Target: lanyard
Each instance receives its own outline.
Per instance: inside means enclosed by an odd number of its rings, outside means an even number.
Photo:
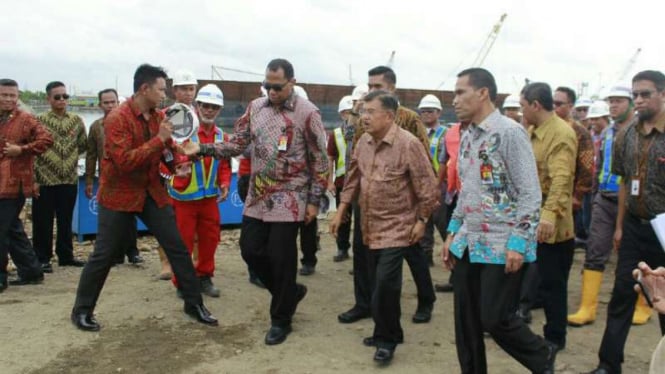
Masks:
[[[640,139],[641,137],[639,132],[636,128],[637,137],[636,135],[635,147],[637,167],[635,171],[635,176],[638,177],[640,172],[648,159],[650,149],[652,145],[655,138],[657,137],[656,134],[653,134],[653,129],[651,133],[651,137],[648,142],[644,148],[644,151],[640,155]]]

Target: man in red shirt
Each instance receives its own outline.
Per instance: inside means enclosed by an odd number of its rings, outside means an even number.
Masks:
[[[30,242],[27,237],[19,216],[27,197],[33,197],[33,163],[35,155],[43,153],[53,142],[52,137],[45,127],[41,125],[37,119],[28,113],[20,110],[17,105],[19,94],[18,85],[16,81],[9,79],[0,79],[0,176],[0,244],[0,294],[8,287],[7,276],[8,252],[10,253],[18,271],[18,279],[10,281],[10,285],[20,285],[41,283],[44,278],[41,266]]]
[[[178,279],[185,303],[184,308],[185,313],[208,325],[217,325],[217,321],[203,305],[200,283],[197,278],[189,253],[178,231],[172,207],[168,203],[169,197],[160,181],[159,164],[164,150],[175,149],[171,136],[174,127],[156,108],[165,96],[167,74],[161,68],[145,64],[137,69],[134,76],[134,95],[108,115],[104,128],[105,134],[105,157],[102,162],[98,199],[99,207],[97,239],[94,250],[82,272],[71,317],[73,324],[83,331],[97,331],[101,328],[92,314],[114,258],[122,251],[122,243],[135,217],[139,216],[162,246]]]
[[[231,176],[231,166],[229,158],[217,160],[212,157],[204,157],[199,160],[194,160],[191,166],[191,172],[186,176],[174,176],[167,185],[169,194],[173,199],[173,203],[178,229],[190,253],[192,253],[196,235],[198,239],[198,256],[195,262],[196,273],[200,280],[202,292],[210,297],[220,297],[220,290],[213,286],[212,279],[215,267],[214,258],[216,249],[220,239],[220,219],[218,202],[227,199]],[[196,99],[200,126],[196,135],[189,140],[207,145],[228,140],[227,136],[215,124],[215,119],[222,109],[223,105],[223,93],[216,85],[208,84],[200,89]],[[178,287],[175,276],[172,281]]]

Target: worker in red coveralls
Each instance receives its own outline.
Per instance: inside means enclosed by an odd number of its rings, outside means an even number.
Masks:
[[[198,237],[198,257],[195,261],[195,271],[200,280],[202,293],[212,297],[220,297],[220,290],[213,285],[212,279],[215,267],[214,255],[220,239],[220,218],[218,203],[227,199],[231,177],[231,168],[230,159],[216,159],[212,157],[203,157],[189,161],[185,155],[184,163],[181,155],[176,155],[176,172],[167,185],[168,191],[173,200],[177,227],[188,250],[192,254],[196,237]],[[218,143],[228,140],[226,135],[215,124],[215,119],[223,108],[223,93],[215,84],[208,84],[200,89],[196,98],[200,128],[188,141],[205,144]],[[177,279],[173,277],[174,286],[178,287]],[[182,295],[178,289],[178,296]]]

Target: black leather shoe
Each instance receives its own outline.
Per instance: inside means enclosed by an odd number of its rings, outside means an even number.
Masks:
[[[306,295],[308,291],[307,287],[305,285],[301,284],[297,283],[299,284],[296,284],[297,289],[296,292],[296,306],[303,300]]]
[[[215,287],[210,278],[211,277],[201,277],[200,280],[201,288],[201,292],[206,295],[212,297],[219,298],[221,293],[219,289]]]
[[[188,315],[194,318],[199,322],[203,324],[214,326],[218,326],[218,320],[208,311],[206,307],[202,304],[197,305],[185,304],[184,308],[184,312]]]
[[[78,260],[76,259],[71,259],[73,260],[59,262],[58,265],[64,267],[64,266],[77,267],[82,267],[85,265],[85,261]]]
[[[26,278],[22,278],[20,277],[14,280],[9,281],[9,284],[14,286],[29,285],[39,284],[43,283],[44,278],[43,274],[41,275],[36,277]]]
[[[181,290],[180,289],[176,289],[176,295],[179,299],[184,300],[184,296]]]
[[[288,335],[292,330],[291,326],[290,325],[283,327],[275,326],[271,326],[265,337],[265,345],[276,345],[281,343],[285,341]]]
[[[365,318],[369,318],[371,315],[369,311],[365,311],[355,308],[355,307],[347,311],[338,315],[338,321],[341,323],[352,323]]]
[[[430,321],[431,319],[431,315],[433,307],[433,305],[429,304],[431,305],[423,306],[419,306],[416,311],[412,318],[412,322],[415,323],[426,323]]]
[[[144,262],[144,259],[139,255],[131,255],[133,256],[128,256],[128,262],[132,264],[140,264]]]
[[[532,314],[530,310],[523,308],[520,307],[516,312],[517,317],[523,320],[525,324],[530,324],[532,321]]]
[[[546,364],[545,369],[540,373],[543,374],[554,374],[555,364],[556,355],[558,351],[558,346],[555,344],[550,342],[546,342],[548,349],[548,355]]]
[[[93,316],[89,314],[85,313],[71,313],[71,319],[72,323],[79,329],[83,331],[92,331],[92,332],[100,330],[100,326]]]
[[[299,272],[299,274],[303,276],[307,276],[311,275],[315,273],[315,266],[311,265],[303,265]]]
[[[41,266],[42,272],[45,273],[53,273],[53,269],[51,264],[49,263],[42,263]]]
[[[435,284],[434,287],[436,292],[447,293],[453,292],[453,285],[449,283],[445,283],[447,284]]]
[[[374,355],[374,361],[380,364],[385,365],[389,364],[390,363],[392,359],[395,351],[387,348],[377,348],[377,349]]]
[[[336,262],[341,262],[350,258],[348,252],[349,251],[338,250],[337,254],[334,256],[333,257],[333,261]]]

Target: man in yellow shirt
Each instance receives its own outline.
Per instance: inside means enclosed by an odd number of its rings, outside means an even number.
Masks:
[[[539,224],[537,230],[537,265],[542,281],[540,286],[543,296],[546,321],[544,328],[544,335],[547,340],[557,345],[559,349],[564,349],[566,342],[567,310],[567,286],[569,272],[572,264],[574,247],[574,229],[572,203],[573,185],[576,165],[577,141],[574,130],[553,112],[553,102],[552,91],[549,85],[537,82],[528,85],[522,90],[520,101],[525,121],[532,125],[529,132],[537,167],[543,197]]]

